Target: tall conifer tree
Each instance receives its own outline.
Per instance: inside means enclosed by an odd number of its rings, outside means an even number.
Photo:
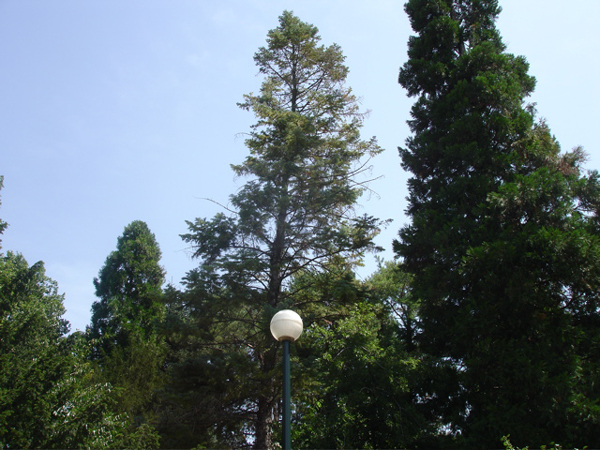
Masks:
[[[408,212],[412,222],[401,230],[395,249],[414,278],[414,293],[421,300],[422,348],[437,358],[433,368],[440,375],[424,388],[421,398],[433,408],[443,428],[454,432],[464,445],[479,448],[498,446],[501,436],[510,434],[514,443],[536,445],[557,441],[575,445],[594,444],[586,439],[600,435],[595,368],[598,354],[600,259],[598,211],[600,203],[598,173],[582,173],[583,151],[562,152],[545,124],[535,119],[534,109],[523,102],[535,87],[525,59],[508,54],[494,23],[500,11],[497,0],[410,0],[405,7],[416,35],[409,39],[409,59],[400,71],[399,82],[416,100],[409,123],[413,135],[401,151],[403,167],[412,173]]]
[[[134,329],[146,334],[152,332],[162,313],[163,306],[160,300],[160,296],[165,277],[164,269],[160,266],[161,251],[154,235],[144,221],[134,221],[125,228],[122,236],[118,238],[117,249],[108,256],[94,283],[99,300],[92,305],[92,319],[89,332],[92,337],[101,340],[104,351],[108,353],[114,345],[125,346]]]
[[[134,427],[128,432],[152,435],[149,442],[155,439],[155,431],[150,427],[142,428],[137,426],[150,420],[156,391],[162,385],[163,372],[162,367],[166,350],[163,337],[159,335],[159,326],[164,318],[164,305],[162,301],[162,287],[165,276],[164,269],[160,265],[161,251],[154,235],[145,222],[136,220],[125,227],[123,235],[118,238],[116,251],[110,253],[94,282],[99,300],[92,305],[92,320],[87,332],[94,350],[93,355],[100,369],[96,375],[97,381],[111,383],[114,387],[119,411],[135,419]]]
[[[300,20],[290,12],[284,12],[279,19],[279,26],[268,33],[267,45],[259,49],[254,58],[264,79],[259,94],[247,94],[241,107],[254,113],[257,120],[245,142],[251,153],[241,165],[232,166],[235,174],[249,177],[249,181],[230,199],[231,214],[219,214],[210,220],[198,219],[188,224],[190,232],[182,237],[193,246],[194,256],[200,260],[200,267],[187,275],[188,303],[203,323],[203,351],[194,355],[197,366],[208,373],[220,373],[229,379],[232,386],[226,394],[219,393],[219,402],[226,404],[214,418],[221,442],[235,435],[233,445],[245,445],[238,439],[249,431],[255,448],[272,448],[272,429],[277,426],[280,394],[277,346],[269,332],[269,320],[276,309],[293,306],[295,301],[291,281],[301,272],[324,272],[334,264],[348,268],[358,261],[365,250],[373,247],[371,239],[376,234],[378,223],[374,218],[357,216],[354,212],[355,203],[365,188],[368,158],[380,151],[374,139],[365,141],[359,137],[364,115],[359,111],[357,100],[345,83],[348,72],[340,46],[321,46],[317,28]]]

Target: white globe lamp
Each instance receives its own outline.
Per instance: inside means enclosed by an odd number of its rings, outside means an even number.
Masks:
[[[276,313],[273,317],[270,324],[270,329],[272,334],[276,340],[281,341],[289,340],[293,342],[299,338],[303,330],[303,323],[301,317],[294,311],[288,309],[286,310],[282,310]]]

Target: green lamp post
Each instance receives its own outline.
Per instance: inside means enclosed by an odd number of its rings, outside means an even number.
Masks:
[[[291,310],[281,310],[274,315],[270,324],[270,330],[275,339],[283,343],[283,418],[282,426],[283,430],[283,450],[291,450],[291,392],[290,369],[290,343],[298,339],[302,333],[303,327],[303,323],[301,317],[295,312]]]

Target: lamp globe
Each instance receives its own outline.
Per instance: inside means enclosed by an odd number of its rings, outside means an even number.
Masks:
[[[273,336],[276,340],[281,341],[288,340],[293,342],[299,338],[303,330],[303,323],[301,317],[294,311],[288,309],[282,310],[276,313],[273,317],[270,324],[270,329]]]

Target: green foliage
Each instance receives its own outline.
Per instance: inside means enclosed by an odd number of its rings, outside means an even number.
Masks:
[[[299,381],[308,375],[312,381],[313,387],[308,391],[304,386],[298,389],[297,420],[293,427],[296,446],[307,448],[401,448],[413,442],[422,430],[424,424],[410,401],[409,379],[416,371],[419,362],[407,355],[399,338],[394,335],[394,328],[391,322],[382,320],[380,306],[363,303],[351,308],[343,319],[332,322],[313,323],[305,332],[299,354],[303,355],[309,350],[312,357],[305,357],[298,360],[303,367],[298,376]]]
[[[110,383],[116,387],[115,395],[118,400],[119,408],[137,420],[146,421],[145,414],[152,418],[152,412],[147,410],[155,399],[156,391],[161,388],[165,380],[165,376],[162,370],[162,365],[165,358],[166,348],[163,339],[155,334],[148,337],[135,333],[130,336],[127,346],[115,347],[109,356],[104,357],[101,363],[101,371],[96,375],[96,380]]]
[[[87,358],[90,349],[85,337],[77,332],[66,339],[69,353],[63,356],[62,364],[64,369],[62,376],[53,387],[52,392],[56,394],[59,401],[52,413],[52,421],[46,426],[49,432],[49,440],[45,443],[45,447],[52,448],[98,448],[117,447],[120,437],[127,426],[128,420],[127,416],[116,413],[116,406],[112,396],[113,387],[109,384],[101,384],[94,381],[94,372]]]
[[[511,435],[507,435],[507,436],[502,437],[502,442],[506,450],[529,450],[529,447],[527,446],[520,449],[516,447],[513,446],[509,439]],[[540,450],[551,450],[553,449],[558,450],[562,450],[563,448],[564,447],[559,444],[551,444],[550,446],[544,445],[540,446]],[[586,446],[582,448],[587,448],[587,446]],[[576,450],[578,449],[573,449]]]
[[[397,322],[398,328],[398,337],[402,340],[408,352],[412,352],[416,350],[416,337],[419,331],[418,316],[419,303],[418,299],[413,298],[411,291],[411,277],[403,271],[397,263],[389,261],[385,262],[379,260],[379,265],[378,269],[370,278],[367,283],[369,290],[369,294],[372,299],[385,306],[387,313]]]
[[[127,417],[115,414],[111,408],[113,404],[110,397],[111,386],[93,383],[88,360],[89,348],[87,342],[79,332],[65,337],[69,328],[68,323],[61,317],[64,312],[63,296],[58,294],[57,284],[45,275],[43,261],[30,266],[22,255],[10,252],[0,255],[0,446],[4,448],[100,448],[119,447],[120,437],[128,422]],[[0,226],[0,233],[6,227],[3,222]]]
[[[45,434],[45,425],[52,420],[52,411],[58,401],[52,387],[62,377],[61,364],[63,354],[58,340],[67,330],[67,323],[60,318],[64,312],[62,297],[57,291],[56,283],[45,276],[44,266],[41,262],[29,267],[23,256],[10,252],[0,257],[0,439],[3,445],[18,448],[44,445],[47,438]]]
[[[108,256],[104,265],[100,271],[99,277],[94,279],[96,294],[100,299],[92,305],[92,321],[89,332],[90,336],[101,341],[104,351],[108,353],[112,344],[126,345],[127,336],[135,329],[142,334],[151,333],[161,319],[163,307],[160,301],[161,287],[164,282],[165,272],[159,264],[161,252],[154,235],[143,221],[134,221],[125,228],[123,235],[118,238],[117,249]]]
[[[45,275],[43,263],[39,262],[30,267],[21,255],[9,252],[0,258],[0,444],[7,448],[100,448],[115,447],[128,421],[127,416],[120,416],[114,412],[111,397],[111,385],[94,383],[87,356],[89,349],[83,337],[76,333],[68,337],[64,336],[69,326],[61,317],[64,311],[62,295],[58,295],[56,283]]]
[[[309,288],[297,283],[304,273],[324,273],[333,266],[346,270],[359,262],[365,251],[376,249],[371,239],[378,233],[379,221],[369,216],[357,216],[354,211],[355,202],[366,188],[364,173],[368,168],[368,158],[382,151],[373,139],[364,142],[359,135],[363,120],[357,100],[345,84],[348,70],[339,46],[321,46],[317,28],[305,23],[287,11],[279,17],[279,26],[268,33],[267,44],[255,53],[255,61],[264,78],[259,95],[247,94],[239,107],[253,112],[257,119],[246,141],[250,154],[243,163],[232,167],[236,175],[249,177],[249,181],[230,199],[230,215],[220,214],[209,220],[199,219],[188,223],[189,233],[182,236],[191,246],[201,265],[185,277],[185,293],[178,294],[173,320],[186,327],[203,330],[184,340],[175,329],[169,340],[182,346],[172,366],[173,385],[177,396],[198,398],[201,391],[207,410],[194,412],[192,421],[207,430],[205,446],[244,445],[245,434],[250,434],[256,448],[272,447],[272,423],[278,412],[279,391],[277,345],[269,334],[269,320],[278,309],[297,304],[297,291]],[[199,381],[192,387],[181,380],[183,374]],[[220,380],[230,380],[225,390]]]
[[[524,58],[507,54],[494,23],[500,9],[495,0],[411,0],[405,6],[417,35],[409,40],[409,59],[400,72],[399,80],[411,96],[418,96],[409,124],[413,133],[401,153],[403,167],[412,173],[408,211],[412,221],[402,229],[395,247],[405,270],[413,276],[413,294],[420,299],[419,316],[423,332],[418,342],[421,350],[431,355],[431,378],[420,395],[441,418],[437,425],[456,434],[462,446],[492,447],[507,430],[520,442],[540,443],[554,440],[578,444],[599,435],[598,392],[588,383],[581,384],[581,374],[594,372],[600,319],[598,312],[600,274],[598,213],[600,204],[598,173],[582,174],[583,151],[579,149],[563,154],[544,122],[536,122],[533,107],[524,107],[524,99],[532,92],[535,80],[527,74],[528,66]]]
[[[165,382],[163,364],[167,350],[164,339],[158,332],[165,313],[162,298],[162,286],[166,274],[159,264],[161,252],[155,237],[143,221],[134,221],[125,228],[123,235],[118,238],[117,249],[109,255],[94,283],[99,300],[92,305],[92,323],[86,333],[93,347],[92,355],[95,362],[94,383],[113,386],[110,394],[114,404],[113,411],[129,421],[118,439],[127,447],[145,442],[144,446],[158,448],[158,434],[151,423],[155,417],[154,409],[158,400],[157,392]]]
[[[506,450],[518,450],[520,449],[516,449],[511,443],[509,439],[510,436],[504,436],[503,438],[502,436],[502,441],[503,445]],[[528,447],[524,447],[524,448],[520,450],[528,450]]]
[[[416,382],[422,375],[421,359],[408,351],[404,324],[395,314],[391,304],[399,311],[410,301],[403,276],[393,263],[382,265],[378,272],[366,283],[358,281],[352,273],[341,266],[330,267],[326,273],[303,273],[295,278],[291,288],[295,293],[296,309],[303,318],[305,328],[301,339],[292,346],[292,401],[294,408],[292,432],[294,445],[300,448],[397,448],[421,446],[428,447],[430,430],[423,414],[414,400]]]

